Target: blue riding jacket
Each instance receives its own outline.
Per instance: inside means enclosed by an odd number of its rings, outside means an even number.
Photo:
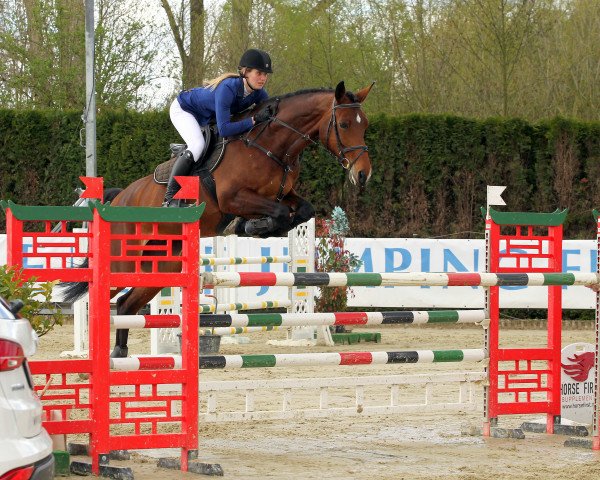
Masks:
[[[245,132],[251,129],[253,125],[252,119],[249,117],[239,121],[231,122],[231,115],[242,111],[254,104],[257,104],[268,98],[267,92],[263,89],[253,91],[245,97],[242,77],[231,77],[223,80],[214,90],[202,87],[195,88],[181,92],[177,98],[180,105],[183,110],[193,115],[202,127],[215,119],[220,136],[227,137],[237,135]]]

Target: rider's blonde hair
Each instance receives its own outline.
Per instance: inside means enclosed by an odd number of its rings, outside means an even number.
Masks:
[[[241,67],[238,73],[228,72],[221,75],[205,82],[204,87],[213,90],[225,79],[230,78],[237,77],[244,74],[248,69],[245,67]]]

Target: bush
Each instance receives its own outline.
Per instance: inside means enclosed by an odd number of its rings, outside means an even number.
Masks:
[[[32,327],[39,336],[43,336],[54,328],[55,325],[63,325],[64,315],[51,300],[52,289],[57,282],[47,282],[36,284],[36,277],[31,277],[25,280],[22,270],[13,266],[3,265],[0,268],[0,295],[6,299],[10,300],[14,300],[18,299],[24,302],[24,307],[20,310],[20,315],[30,321]],[[49,310],[51,314],[42,314],[42,310]]]
[[[445,115],[413,115],[394,116],[372,115],[365,137],[373,169],[369,184],[363,191],[350,184],[346,173],[322,146],[313,146],[303,151],[300,178],[295,190],[311,202],[320,216],[328,216],[336,204],[343,209],[353,227],[353,236],[373,238],[452,236],[459,238],[480,238],[484,229],[479,207],[486,205],[486,185],[508,185],[504,198],[510,211],[548,212],[568,207],[570,212],[565,227],[565,238],[589,238],[594,229],[591,208],[600,208],[600,122],[584,122],[561,118],[533,123],[520,119],[492,118],[481,120]],[[80,112],[0,110],[0,198],[26,205],[71,205],[76,199],[72,190],[79,185],[78,176],[85,173],[85,151],[79,146]],[[98,176],[104,176],[106,187],[124,187],[142,176],[151,174],[156,165],[169,158],[168,144],[180,140],[166,112],[102,111],[98,114],[97,131]],[[0,232],[4,232],[4,213],[0,210]]]

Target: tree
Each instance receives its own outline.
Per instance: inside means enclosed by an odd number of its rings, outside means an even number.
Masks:
[[[268,84],[269,93],[282,93],[308,87],[333,87],[341,80],[345,80],[347,85],[357,88],[365,86],[374,80],[380,80],[380,41],[378,36],[381,26],[370,20],[367,7],[362,1],[352,0],[347,2],[331,1],[294,2],[290,1],[268,2],[255,2],[252,15],[251,44],[269,51],[272,57],[275,72]],[[370,99],[370,108],[376,103]],[[381,102],[382,107],[387,102]]]
[[[231,15],[230,42],[230,48],[228,49],[229,57],[226,67],[232,71],[236,71],[241,54],[250,47],[250,16],[253,4],[252,0],[230,0]]]
[[[593,120],[599,118],[600,106],[600,51],[597,40],[600,36],[600,10],[596,1],[592,0],[574,0],[571,5],[568,18],[561,29],[554,32],[559,36],[556,41],[558,62],[562,67],[562,75],[560,79],[565,86],[563,101],[560,107],[563,114],[577,118]]]
[[[534,0],[460,0],[446,10],[446,25],[450,28],[445,39],[452,50],[447,57],[453,71],[463,83],[462,88],[466,88],[471,92],[472,100],[480,99],[484,104],[488,114],[508,116],[515,114],[514,94],[515,90],[514,77],[530,38],[534,35],[533,21],[536,4]]]
[[[381,54],[383,68],[388,72],[384,86],[388,92],[389,113],[418,112],[438,112],[443,110],[442,104],[446,93],[446,85],[444,81],[446,65],[440,58],[436,48],[436,23],[439,18],[440,10],[435,1],[418,0],[408,3],[403,0],[373,0],[369,2],[379,25],[385,25],[381,33],[383,37],[379,51],[385,52],[385,56]]]
[[[560,115],[593,120],[600,117],[600,53],[595,40],[600,34],[600,10],[595,0],[284,0],[128,0],[97,0],[96,86],[98,107],[144,108],[166,105],[176,89],[195,87],[227,71],[235,71],[241,53],[250,46],[270,52],[275,70],[266,87],[269,94],[282,94],[303,88],[331,87],[343,79],[350,88],[359,88],[375,80],[377,85],[364,107],[370,113],[448,113],[473,117],[518,116],[532,120]],[[82,108],[84,101],[83,13],[81,0],[2,0],[0,10],[0,107]],[[172,82],[168,89],[164,87],[165,76]]]
[[[161,0],[161,4],[167,16],[171,32],[178,51],[182,67],[182,78],[183,88],[191,88],[200,85],[204,81],[205,69],[205,37],[204,33],[206,13],[203,0],[189,0],[189,5],[182,4],[178,12],[173,10],[168,0]]]
[[[95,33],[96,55],[96,64],[95,68],[97,104],[98,108],[111,107],[142,109],[149,108],[150,100],[143,93],[150,83],[167,75],[170,64],[163,61],[163,55],[157,48],[167,31],[157,26],[159,19],[151,16],[144,12],[146,5],[141,3],[125,3],[121,0],[96,0],[97,10],[97,25]]]
[[[3,100],[8,102],[8,106],[17,106],[32,105],[38,107],[57,107],[68,108],[76,104],[81,105],[85,93],[78,88],[84,77],[83,4],[75,0],[57,0],[52,4],[43,0],[14,0],[0,12],[0,49],[10,62],[4,79],[6,94]]]
[[[6,68],[0,79],[0,106],[16,108],[40,108],[81,109],[85,104],[85,80],[84,3],[80,0],[8,0],[0,10],[0,55],[5,61]],[[141,3],[130,1],[126,3],[116,0],[96,0],[96,86],[98,107],[131,107],[142,108],[146,106],[139,94],[139,89],[153,80],[157,74],[149,67],[157,57],[157,40],[161,31],[138,20],[142,7]]]

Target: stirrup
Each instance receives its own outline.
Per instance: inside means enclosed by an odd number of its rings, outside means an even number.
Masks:
[[[171,208],[183,208],[191,206],[184,201],[180,199],[172,199],[168,201],[165,201],[162,203],[162,207]]]

